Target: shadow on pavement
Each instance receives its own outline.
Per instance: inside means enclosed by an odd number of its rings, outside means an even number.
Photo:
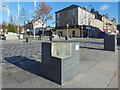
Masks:
[[[21,56],[15,56],[11,57],[8,57],[4,58],[6,61],[19,67],[26,71],[27,71],[36,75],[41,76],[43,77],[42,74],[41,69],[42,65],[41,62],[39,62],[35,60],[31,59]],[[46,77],[44,77],[44,78],[45,78]]]
[[[102,42],[93,42],[87,41],[89,42],[81,41],[82,43],[89,44],[99,44],[104,45],[104,43]]]
[[[92,47],[80,46],[80,48],[84,48],[88,49],[99,50],[105,51],[104,48],[98,48]]]

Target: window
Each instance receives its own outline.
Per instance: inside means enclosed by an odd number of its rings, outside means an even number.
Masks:
[[[59,18],[59,13],[57,13],[57,18]]]
[[[72,25],[76,24],[75,23],[75,19],[72,20]]]
[[[75,15],[75,9],[72,10],[72,15]]]

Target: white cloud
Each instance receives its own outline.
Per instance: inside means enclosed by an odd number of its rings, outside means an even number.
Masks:
[[[105,10],[109,8],[109,7],[110,6],[105,4],[101,6],[100,9],[101,11]]]

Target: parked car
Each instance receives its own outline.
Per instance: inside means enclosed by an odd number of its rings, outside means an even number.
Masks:
[[[0,37],[2,40],[6,40],[6,39],[5,35],[1,35],[1,37]]]
[[[103,32],[99,32],[97,36],[97,38],[103,38],[107,35],[109,35],[107,33]]]

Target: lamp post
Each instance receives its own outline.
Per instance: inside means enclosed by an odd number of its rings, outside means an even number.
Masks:
[[[35,29],[35,20],[33,23],[34,35],[34,40],[35,38],[35,32],[36,34]]]
[[[68,35],[68,30],[69,24],[65,25],[67,26],[67,34],[66,39],[67,41],[69,36]]]
[[[89,38],[89,33],[91,20],[92,18],[90,14],[90,17],[88,19],[88,26],[89,24],[88,31],[87,38]],[[92,5],[87,6],[90,7],[92,7]]]
[[[43,38],[42,39],[44,38],[44,29],[43,28],[44,24],[42,24],[42,34]]]
[[[81,27],[82,31],[82,39],[83,37],[83,26]]]
[[[88,31],[87,38],[89,38],[89,34],[90,24],[90,17],[88,21],[89,25],[88,23],[89,27],[88,25]]]

